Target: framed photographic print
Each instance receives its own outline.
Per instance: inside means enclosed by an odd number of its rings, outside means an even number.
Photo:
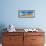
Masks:
[[[35,16],[35,10],[18,10],[18,17],[23,18],[29,18],[27,17],[31,18],[34,18]]]

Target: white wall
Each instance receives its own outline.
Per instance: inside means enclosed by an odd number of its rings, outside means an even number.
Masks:
[[[10,24],[12,24],[15,25],[16,28],[29,28],[29,27],[40,27],[40,28],[43,28],[45,32],[46,31],[46,5],[45,5],[46,4],[46,0],[2,0],[1,2],[3,3],[1,3],[2,5],[1,7],[3,8],[1,9],[2,11],[0,16],[2,16],[0,17],[0,25],[2,23],[2,24],[5,24],[6,26]],[[27,9],[28,10],[29,9],[29,10],[35,10],[35,18],[18,18],[18,11],[17,10],[23,9],[22,10],[25,9],[26,10]],[[3,9],[3,10],[2,9]]]

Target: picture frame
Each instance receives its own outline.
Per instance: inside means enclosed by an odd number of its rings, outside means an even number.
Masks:
[[[35,16],[35,10],[18,10],[18,17],[21,18],[34,18]]]

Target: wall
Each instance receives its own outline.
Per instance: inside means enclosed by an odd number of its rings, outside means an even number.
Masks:
[[[1,0],[1,6],[2,4],[1,9],[0,22],[1,23],[7,26],[7,25],[11,24],[15,25],[16,28],[24,28],[35,27],[39,27],[40,24],[40,27],[46,28],[46,20],[45,22],[46,18],[46,8],[45,3],[46,5],[45,1],[46,2],[45,0],[44,1],[40,0],[36,1],[38,0]],[[16,10],[20,10],[20,9],[24,10],[23,9],[35,10],[35,18],[18,18],[18,12],[17,14],[18,11]]]

